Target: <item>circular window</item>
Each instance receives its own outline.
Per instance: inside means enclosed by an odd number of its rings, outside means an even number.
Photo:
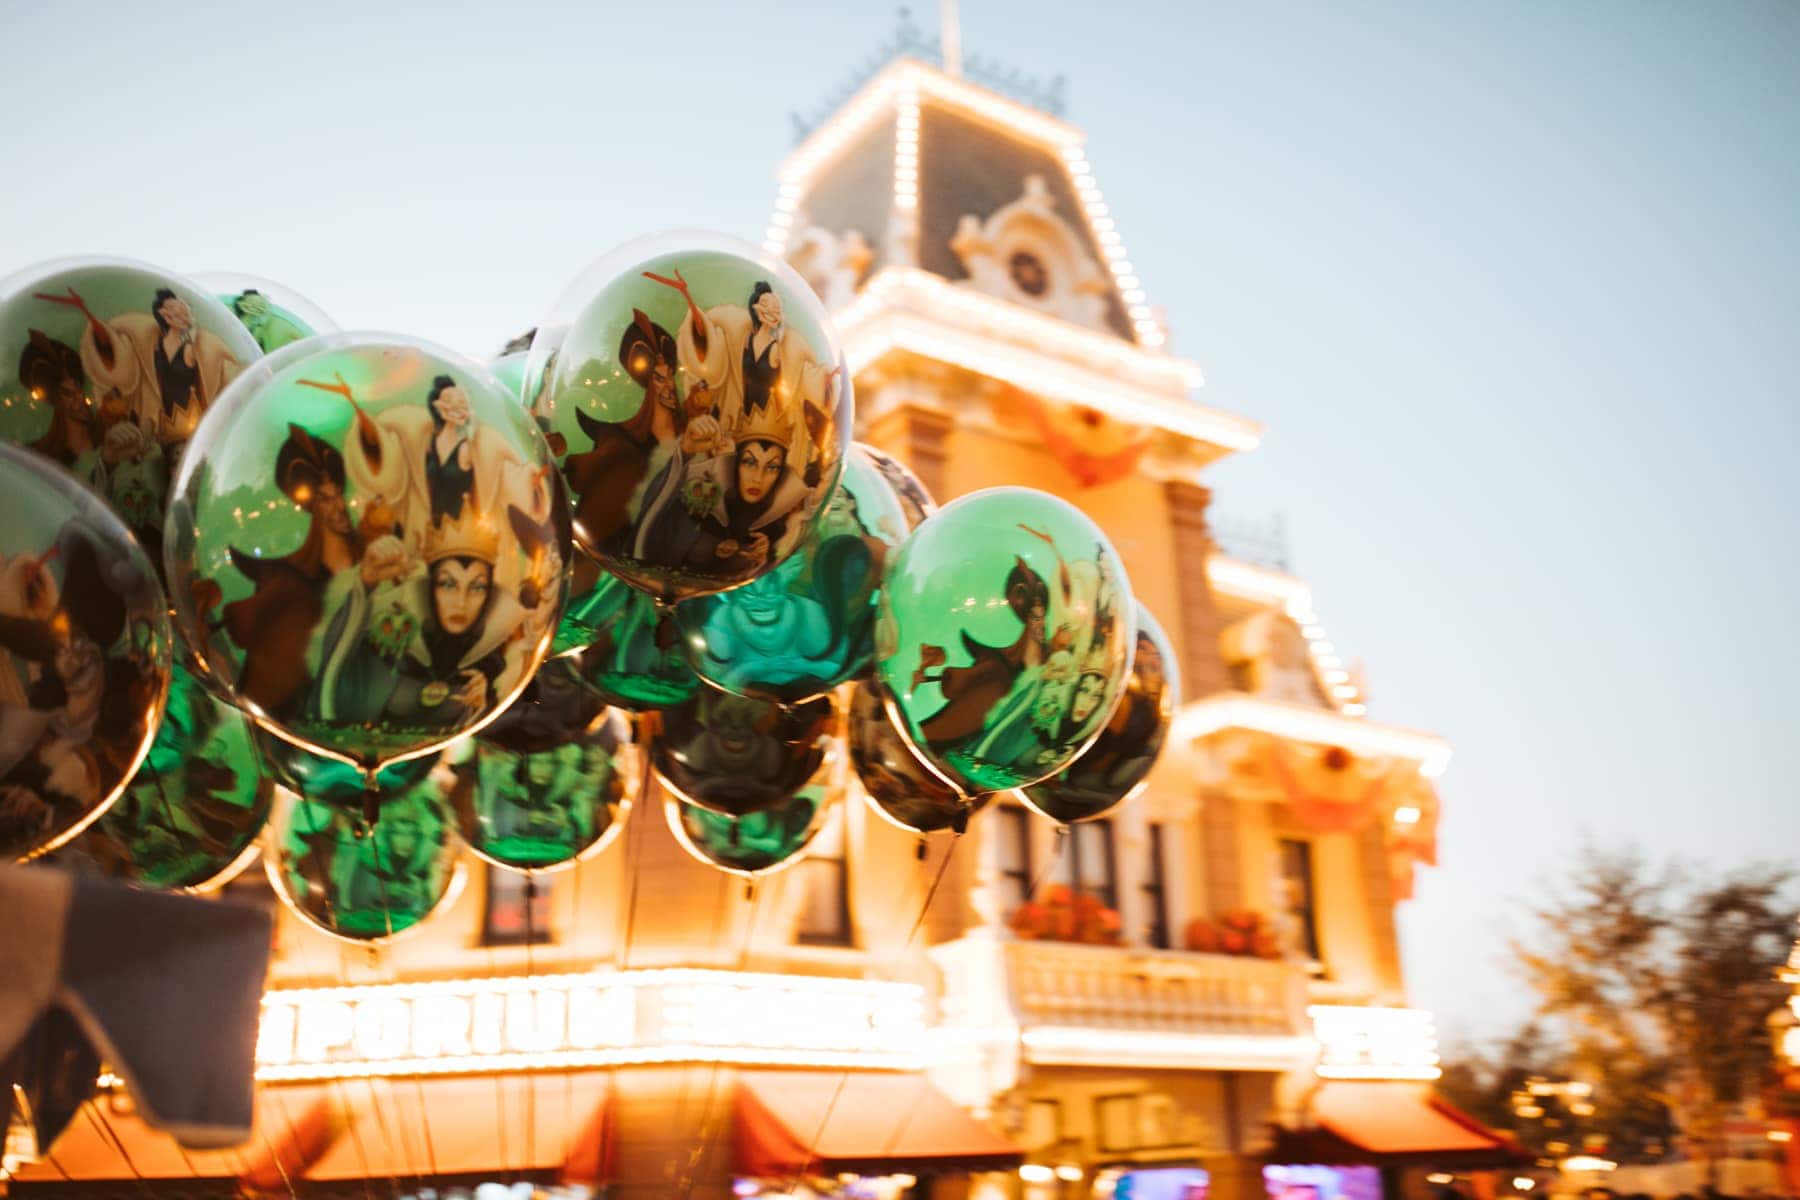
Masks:
[[[1034,297],[1041,297],[1048,291],[1049,283],[1048,271],[1041,259],[1031,252],[1022,250],[1012,253],[1008,262],[1010,277],[1016,287],[1025,294]]]

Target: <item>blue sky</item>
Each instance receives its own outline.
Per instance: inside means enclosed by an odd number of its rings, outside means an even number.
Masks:
[[[1264,448],[1215,469],[1216,507],[1229,516],[1285,514],[1296,561],[1338,646],[1367,661],[1375,718],[1439,730],[1454,740],[1442,854],[1402,919],[1412,990],[1452,1034],[1488,1034],[1524,1009],[1523,988],[1503,976],[1505,933],[1587,836],[1720,864],[1800,852],[1799,638],[1790,611],[1800,576],[1800,487],[1787,460],[1800,444],[1794,376],[1800,328],[1800,6],[1771,0],[1710,4],[1641,0],[1113,5],[964,1],[967,50],[1070,79],[1071,116],[1090,132],[1090,158],[1152,302],[1167,307],[1176,350],[1206,367],[1205,402],[1266,423]],[[9,116],[0,125],[0,273],[60,253],[124,253],[183,270],[242,270],[288,282],[350,327],[404,329],[483,356],[526,325],[588,260],[635,233],[690,225],[760,236],[793,109],[812,109],[891,28],[893,9],[867,4],[322,4],[305,6],[32,5],[1,0]]]

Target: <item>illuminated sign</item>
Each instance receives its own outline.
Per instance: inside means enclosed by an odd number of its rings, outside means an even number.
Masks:
[[[906,1069],[922,1067],[925,1030],[922,989],[911,984],[691,969],[670,969],[273,991],[265,995],[256,1054],[259,1080],[297,1080],[687,1062]]]
[[[1357,1079],[1432,1080],[1441,1075],[1433,1014],[1421,1009],[1328,1005],[1309,1006],[1319,1047],[1317,1074],[1322,1078]]]

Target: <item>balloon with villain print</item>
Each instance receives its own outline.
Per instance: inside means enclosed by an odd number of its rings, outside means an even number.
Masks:
[[[919,759],[888,714],[884,689],[876,679],[860,681],[852,692],[847,715],[847,746],[851,764],[872,806],[881,816],[903,829],[923,834],[949,829],[959,834],[965,831],[970,818],[988,804],[989,793],[967,797],[950,787]]]
[[[127,259],[61,259],[29,267],[0,282],[0,438],[38,451],[103,496],[139,541],[160,578],[164,513],[177,463],[204,413],[241,371],[263,355],[255,340],[226,307],[195,281],[158,267]]]
[[[412,929],[451,901],[461,882],[460,843],[447,793],[453,781],[447,767],[440,762],[414,783],[379,795],[380,819],[371,827],[362,824],[357,807],[280,791],[266,833],[263,853],[266,872],[277,895],[303,921],[332,936],[356,942],[379,942]]]
[[[257,748],[251,724],[239,711],[215,697],[186,667],[176,663],[165,714],[145,760],[116,802],[69,847],[67,856],[100,873],[153,888],[204,891],[222,886],[249,864],[269,815],[274,788]]]
[[[457,778],[452,797],[461,835],[475,854],[503,868],[532,871],[565,867],[597,853],[615,837],[643,780],[642,760],[623,714],[607,709],[580,680],[567,660],[552,660],[543,664],[524,694],[489,727],[449,751]]]
[[[524,686],[546,654],[561,611],[569,544],[566,511],[543,437],[523,410],[487,372],[441,349],[399,336],[337,334],[301,342],[245,371],[203,421],[179,476],[168,522],[168,564],[178,622],[216,680],[265,727],[304,748],[366,768],[437,750],[500,712]]]
[[[192,276],[195,282],[205,288],[226,306],[253,337],[264,353],[272,353],[309,337],[338,332],[338,325],[309,300],[281,284],[251,275],[227,272],[200,272]]]
[[[1178,666],[1166,634],[1142,603],[1136,604],[1136,644],[1131,674],[1113,713],[1094,742],[1059,773],[1022,789],[1022,799],[1030,807],[1054,821],[1064,824],[1101,817],[1134,796],[1143,786],[1155,764],[1181,701]],[[1102,682],[1098,675],[1083,674],[1077,678],[1070,717],[1083,721],[1102,698]]]
[[[714,235],[684,234],[637,241],[611,254],[588,275],[598,280],[566,327],[540,327],[525,376],[538,414],[565,442],[560,464],[570,489],[575,539],[609,571],[664,604],[741,586],[771,570],[801,546],[831,495],[848,448],[852,417],[850,384],[823,306],[792,269],[744,243]]]
[[[892,711],[921,757],[948,782],[968,793],[1004,790],[1039,781],[1061,770],[1092,742],[1109,717],[1130,672],[1134,642],[1134,605],[1122,562],[1098,526],[1073,505],[1042,492],[1008,486],[971,493],[946,506],[912,533],[895,556],[882,586],[877,635],[881,678],[892,697]],[[1092,675],[1098,698],[1076,704],[1077,687]]]
[[[651,762],[664,786],[693,804],[730,816],[741,816],[775,806],[811,779],[834,751],[838,723],[833,700],[828,696],[790,706],[739,696],[702,684],[693,699],[662,711],[660,732],[651,743]]]
[[[905,464],[885,451],[863,442],[855,442],[854,447],[883,477],[897,496],[904,512],[909,532],[937,511],[938,506],[916,474]]]
[[[94,494],[53,463],[29,451],[0,443],[0,510],[8,515],[0,536],[0,862],[32,858],[66,843],[101,815],[134,775],[148,751],[164,710],[171,669],[171,636],[164,594],[144,553],[116,515]]]
[[[333,804],[361,814],[365,809],[365,799],[371,796],[367,772],[342,761],[315,754],[258,728],[254,733],[254,739],[264,766],[280,786],[305,798]],[[377,770],[373,795],[377,798],[401,794],[424,780],[437,766],[440,757],[428,756],[394,762]]]
[[[740,588],[683,602],[675,611],[688,658],[699,677],[732,693],[791,703],[815,697],[865,672],[871,663],[876,598],[886,560],[907,533],[906,518],[899,499],[860,447],[852,447],[837,490],[814,529],[797,552],[768,573]]]
[[[664,816],[678,844],[700,863],[749,879],[778,872],[798,862],[832,817],[842,787],[836,763],[826,762],[809,782],[768,808],[740,816],[728,816],[687,802],[672,794],[665,797]]]
[[[653,600],[601,569],[590,557],[577,551],[573,556],[569,600],[553,645],[553,653],[572,663],[583,682],[608,704],[634,711],[646,711],[680,703],[693,696],[700,685],[671,622],[664,622]]]

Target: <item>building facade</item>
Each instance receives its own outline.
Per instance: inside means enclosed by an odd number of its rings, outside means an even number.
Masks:
[[[1323,1200],[1357,1189],[1263,1170],[1350,1161],[1380,1168],[1480,1156],[1494,1142],[1426,1095],[1437,1064],[1429,1015],[1408,1008],[1394,922],[1418,864],[1433,862],[1443,740],[1373,720],[1299,578],[1222,554],[1209,531],[1209,465],[1258,445],[1256,423],[1206,406],[1199,367],[1170,353],[1071,125],[914,58],[894,60],[801,142],[783,166],[766,249],[790,260],[832,307],[855,380],[859,438],[908,462],[939,501],[996,484],[1028,485],[1069,499],[1103,526],[1177,649],[1185,702],[1148,788],[1109,818],[1062,830],[1000,796],[961,834],[910,835],[875,815],[847,771],[836,815],[802,864],[750,886],[692,860],[671,834],[654,784],[639,798],[618,842],[590,861],[531,882],[466,860],[460,893],[418,930],[375,949],[333,941],[283,912],[261,1033],[258,1136],[240,1152],[179,1157],[115,1108],[105,1135],[77,1124],[57,1166],[25,1170],[20,1191],[67,1189],[71,1179],[232,1180],[272,1192],[361,1194],[371,1178],[411,1195],[511,1182],[629,1197],[795,1194],[803,1179],[838,1179],[856,1196],[1256,1196],[1287,1181]],[[272,901],[254,872],[230,892]],[[1097,918],[1060,924],[1059,906]]]

